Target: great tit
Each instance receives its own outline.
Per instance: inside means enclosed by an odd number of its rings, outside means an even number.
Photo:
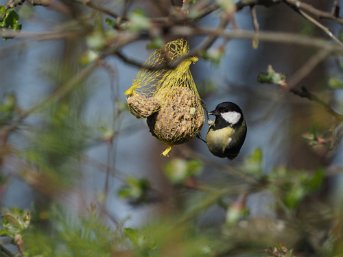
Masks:
[[[215,115],[215,120],[211,125],[209,121],[210,126],[206,138],[206,142],[209,149],[211,153],[218,157],[225,158],[234,159],[238,154],[244,142],[246,136],[247,130],[246,122],[245,122],[242,111],[239,106],[234,103],[230,102],[222,102],[216,106],[215,110],[209,112],[209,115]]]

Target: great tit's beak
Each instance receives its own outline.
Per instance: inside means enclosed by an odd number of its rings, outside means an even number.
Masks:
[[[217,111],[215,110],[211,111],[207,114],[210,115],[216,115],[217,113]]]

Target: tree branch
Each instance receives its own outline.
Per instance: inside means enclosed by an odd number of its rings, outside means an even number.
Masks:
[[[306,98],[311,101],[315,102],[325,108],[327,112],[331,114],[337,121],[343,121],[343,115],[340,114],[333,110],[329,104],[324,101],[314,94],[309,91],[308,90],[307,88],[303,86],[299,89],[290,89],[289,91],[294,94],[301,97]]]
[[[305,11],[315,16],[315,17],[325,19],[332,20],[340,24],[343,24],[343,19],[338,17],[333,14],[329,12],[327,12],[317,9],[311,5],[298,0],[282,0],[286,3],[290,5],[299,10]]]
[[[329,53],[338,52],[343,53],[343,48],[336,44],[329,41],[317,38],[313,38],[291,33],[267,32],[259,32],[257,35],[255,32],[243,30],[228,31],[221,29],[203,28],[183,27],[175,26],[169,33],[175,37],[184,37],[204,35],[211,35],[227,39],[245,39],[249,40],[256,39],[260,41],[277,43],[292,44],[300,45],[301,46],[318,48],[323,50],[320,55],[326,54],[326,57]],[[171,63],[167,63],[159,66],[149,66],[137,60],[124,55],[120,50],[114,50],[113,53],[124,62],[139,68],[150,70],[169,69],[173,69],[184,60],[192,56],[200,56],[208,45],[201,43],[199,47],[196,48],[186,55],[185,55]],[[308,64],[314,66],[325,57],[322,57],[317,60],[313,60]]]
[[[289,5],[292,9],[298,13],[303,17],[316,26],[320,29],[330,37],[337,43],[343,47],[343,43],[330,31],[330,29],[319,22],[305,12],[300,9],[299,8],[295,6]]]
[[[77,0],[77,2],[102,13],[110,16],[114,18],[119,18],[119,15],[114,12],[111,10],[104,7],[100,6],[96,4],[90,0]]]
[[[251,6],[250,11],[251,9],[251,14],[253,26],[255,33],[258,34],[260,30],[259,23],[257,17],[256,9],[255,5],[253,6]],[[252,43],[253,48],[257,48],[258,46],[258,42],[259,42],[257,38],[255,38],[257,37],[253,38]]]
[[[339,18],[340,8],[339,2],[338,0],[334,0],[331,12],[334,17]]]
[[[250,40],[255,37],[256,37],[261,41],[277,43],[289,44],[293,44],[301,46],[312,47],[316,48],[323,49],[323,48],[338,52],[343,52],[342,46],[336,44],[329,41],[318,38],[313,38],[293,33],[279,32],[271,32],[261,31],[257,36],[254,31],[242,30],[227,31],[225,30],[209,28],[188,27],[182,26],[174,26],[171,30],[171,34],[179,37],[213,35],[227,39],[246,39]]]

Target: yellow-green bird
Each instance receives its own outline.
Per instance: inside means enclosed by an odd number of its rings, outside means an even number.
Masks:
[[[243,113],[239,106],[234,103],[230,102],[222,102],[216,106],[215,110],[209,112],[209,115],[215,115],[215,120],[210,126],[208,132],[206,136],[206,142],[210,152],[216,156],[223,158],[228,158],[232,160],[238,155],[241,148],[245,140],[247,132],[247,128],[246,123],[244,119]]]

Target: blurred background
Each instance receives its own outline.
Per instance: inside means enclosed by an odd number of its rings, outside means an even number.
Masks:
[[[2,211],[1,250],[4,256],[112,256],[342,256],[342,175],[342,148],[340,144],[343,82],[340,44],[342,20],[338,1],[304,1],[305,5],[330,15],[317,14],[310,8],[299,8],[289,1],[173,1],[54,1],[0,1],[2,19],[0,49],[1,98],[0,113],[0,206]],[[137,119],[128,111],[124,92],[132,83],[139,69],[152,51],[167,41],[178,37],[182,27],[189,29],[188,40],[191,50],[198,49],[210,34],[194,33],[199,27],[231,32],[227,38],[215,37],[207,48],[195,53],[201,58],[190,68],[200,95],[208,110],[212,110],[220,102],[233,101],[242,108],[248,127],[247,137],[238,157],[232,161],[213,156],[203,141],[196,139],[174,147],[168,158],[160,155],[166,146],[151,135],[144,119]],[[21,25],[21,30],[11,30],[17,20]],[[206,122],[200,134],[205,137],[208,127]],[[239,31],[257,32],[244,37]],[[261,80],[261,74],[266,74],[273,79]],[[330,38],[325,29],[333,32],[335,39]]]

